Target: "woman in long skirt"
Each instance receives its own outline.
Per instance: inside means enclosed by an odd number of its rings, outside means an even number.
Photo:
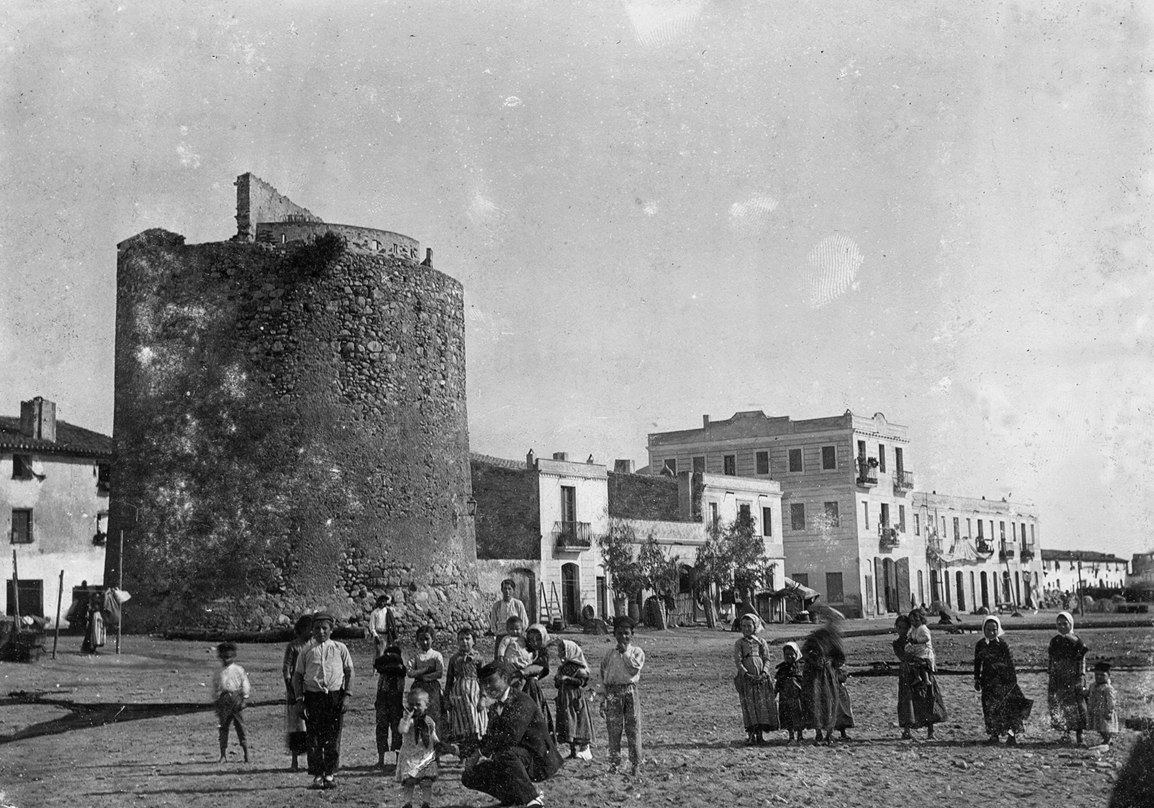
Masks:
[[[909,616],[900,615],[894,623],[899,635],[893,643],[894,652],[900,661],[898,688],[898,722],[903,731],[901,738],[907,740],[913,738],[911,730],[926,727],[928,739],[934,739],[934,725],[946,719],[947,714],[936,678],[936,662],[924,613],[915,609]]]
[[[756,634],[760,626],[760,619],[754,614],[744,614],[739,619],[739,625],[742,635],[734,644],[734,659],[737,670],[734,681],[739,696],[748,745],[765,744],[763,732],[777,730],[779,726],[778,712],[774,696],[774,682],[769,670],[770,655],[767,642]]]
[[[1085,677],[1085,658],[1089,649],[1073,631],[1074,620],[1070,612],[1063,611],[1056,618],[1057,633],[1050,641],[1048,651],[1048,679],[1047,700],[1052,727],[1064,733],[1061,742],[1069,745],[1071,732],[1076,733],[1076,743],[1081,746],[1087,722],[1086,686]]]
[[[555,737],[555,727],[552,709],[541,687],[541,682],[550,672],[548,652],[549,635],[544,625],[538,623],[530,626],[526,631],[525,640],[529,652],[532,656],[532,661],[521,669],[523,691],[536,703],[545,718],[549,734]]]
[[[459,650],[449,659],[446,677],[446,692],[449,709],[447,741],[457,744],[460,758],[468,758],[485,733],[488,721],[487,711],[481,707],[481,690],[477,673],[483,663],[480,654],[475,648],[476,637],[472,629],[466,626],[458,631]]]
[[[844,664],[845,656],[839,630],[832,623],[814,630],[802,644],[803,672],[802,698],[808,726],[816,730],[814,745],[833,745],[832,735],[837,723],[839,707],[838,677],[835,668]]]
[[[590,745],[594,737],[592,720],[586,688],[589,681],[590,671],[581,646],[573,641],[557,638],[550,641],[550,645],[557,650],[560,662],[554,682],[557,688],[556,707],[556,737],[558,743],[568,743],[570,747],[569,757],[588,762],[592,760]]]
[[[286,690],[285,733],[285,745],[292,757],[291,771],[299,771],[299,756],[307,752],[307,739],[305,723],[303,715],[303,702],[297,700],[292,684],[292,677],[298,656],[304,648],[311,640],[312,616],[307,614],[298,618],[294,627],[292,640],[286,645],[283,658],[282,672]]]
[[[798,643],[790,641],[783,645],[783,662],[777,665],[775,672],[775,686],[778,696],[778,710],[780,726],[789,732],[787,746],[802,742],[806,719],[802,696],[803,688],[803,666],[801,660],[801,651]]]
[[[1017,744],[1016,738],[1030,714],[1033,702],[1025,697],[1018,684],[1012,652],[1003,637],[1004,633],[999,618],[988,615],[983,625],[983,639],[976,644],[974,665],[975,681],[975,690],[980,691],[985,725],[989,738],[986,744],[997,745],[1001,734],[1007,734],[1007,744]]]

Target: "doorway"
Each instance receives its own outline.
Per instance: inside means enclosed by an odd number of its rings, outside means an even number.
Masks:
[[[580,622],[581,601],[580,594],[580,569],[577,564],[570,562],[562,565],[561,572],[561,581],[562,617],[567,624],[574,625]]]
[[[510,570],[509,577],[516,583],[516,589],[513,596],[525,605],[531,623],[537,622],[537,602],[536,579],[535,573],[531,570],[522,568]]]

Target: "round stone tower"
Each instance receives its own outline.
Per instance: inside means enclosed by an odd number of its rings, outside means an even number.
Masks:
[[[161,230],[147,231],[119,244],[114,435],[115,443],[107,580],[115,580],[121,562],[115,540],[124,529],[124,585],[134,596],[124,618],[131,631],[183,626],[257,629],[286,624],[301,612],[324,608],[361,623],[379,594],[392,595],[403,629],[427,623],[443,628],[482,624],[482,602],[476,584],[465,382],[463,291],[458,281],[417,262],[418,242],[397,233],[323,223],[249,174],[238,179],[238,237],[228,242],[185,246],[183,237]]]

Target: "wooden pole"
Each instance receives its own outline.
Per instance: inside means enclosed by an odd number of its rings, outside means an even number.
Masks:
[[[119,544],[117,564],[118,572],[118,589],[123,590],[123,550],[124,532],[122,527],[119,533]],[[119,655],[121,651],[121,644],[123,617],[123,607],[121,604],[121,614],[117,624],[117,632],[115,653]]]
[[[14,547],[12,552],[13,556],[13,592],[16,623],[17,629],[19,629],[20,606],[19,601],[19,582],[17,562],[17,553]]]
[[[61,570],[59,580],[58,603],[56,613],[56,617],[53,648],[52,657],[55,661],[59,636],[60,624],[60,618],[63,590],[64,570]]]

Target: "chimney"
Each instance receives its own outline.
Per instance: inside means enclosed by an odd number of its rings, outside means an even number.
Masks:
[[[635,462],[631,459],[616,459],[614,462],[614,472],[622,474],[631,474],[635,473]]]
[[[421,265],[432,268],[432,254],[433,252],[431,248],[426,248],[426,256],[424,260]]]
[[[531,448],[526,455],[526,468],[531,470],[535,468],[536,462],[535,452]]]
[[[702,416],[703,424],[703,429],[708,431],[710,424],[710,417],[707,413]]]
[[[56,407],[55,403],[38,396],[29,401],[21,402],[20,433],[27,437],[55,442],[56,438]]]
[[[552,458],[553,460],[557,461],[568,462],[568,456],[567,452],[554,452]]]

